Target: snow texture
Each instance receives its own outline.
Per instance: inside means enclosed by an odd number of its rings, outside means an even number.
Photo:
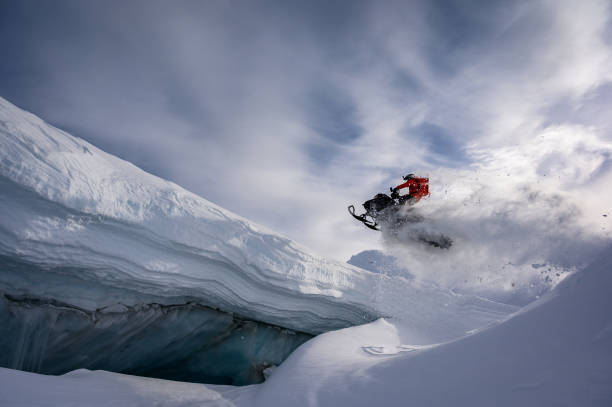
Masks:
[[[16,298],[6,294],[0,301],[0,366],[47,374],[61,374],[81,368],[99,369],[145,376],[192,382],[241,385],[263,382],[265,370],[281,363],[299,345],[310,339],[310,335],[268,325],[258,322],[241,320],[230,314],[193,304],[165,306],[158,304],[149,304],[132,307],[117,305],[91,312],[61,303]]]
[[[472,293],[519,305],[525,305],[553,288],[572,272],[585,267],[611,243],[609,218],[604,216],[610,209],[609,186],[612,182],[612,145],[604,135],[592,128],[549,126],[531,139],[501,147],[465,147],[472,164],[461,169],[440,168],[430,175],[430,195],[404,213],[419,222],[408,222],[399,228],[383,229],[384,254],[395,258],[395,268],[404,269],[416,280],[428,281],[464,294]],[[446,235],[453,239],[452,250],[427,250],[414,242],[422,234],[435,236]]]
[[[105,153],[88,143],[51,126],[0,98],[0,210],[3,214],[0,227],[0,255],[32,265],[16,273],[5,267],[0,276],[0,291],[58,300],[91,311],[120,302],[127,305],[155,302],[173,304],[193,301],[250,319],[310,333],[317,333],[370,321],[381,314],[372,305],[372,274],[352,266],[312,255],[294,242],[248,221],[172,183],[146,173],[129,163]]]
[[[551,406],[555,405],[612,406],[612,316],[609,311],[612,307],[612,246],[586,270],[568,276],[554,291],[503,323],[451,342],[423,347],[412,347],[404,341],[401,327],[382,320],[363,326],[327,333],[304,344],[274,373],[257,394],[255,406],[275,405],[286,406],[295,404],[327,406],[341,405],[362,406],[383,405],[390,406],[421,405],[440,406]]]
[[[411,346],[404,341],[401,327],[382,319],[366,325],[326,333],[304,344],[280,366],[273,370],[265,383],[246,387],[199,385],[163,381],[102,372],[78,371],[59,377],[39,375],[0,368],[0,404],[15,406],[61,406],[69,404],[95,406],[118,405],[163,405],[180,406],[203,405],[230,406],[371,406],[375,405],[396,406],[518,406],[608,406],[612,404],[612,317],[609,312],[612,307],[612,247],[587,269],[569,276],[552,292],[503,323],[451,342],[424,346]]]
[[[424,261],[438,252],[428,248],[416,267],[407,269],[398,257],[371,251],[354,257],[353,262],[371,268],[374,272],[314,256],[299,245],[227,211],[171,183],[151,175],[60,130],[0,99],[0,328],[3,365],[53,373],[84,367],[194,380],[191,374],[213,382],[226,373],[242,385],[266,377],[264,384],[241,387],[187,384],[99,371],[79,370],[58,377],[0,368],[0,405],[233,405],[237,406],[340,405],[539,405],[611,405],[612,319],[607,311],[611,308],[612,262],[611,250],[584,271],[565,272],[554,290],[516,314],[518,307],[457,291],[448,284],[422,278]],[[537,273],[544,263],[532,264],[528,272]],[[180,364],[185,370],[166,375]],[[308,341],[308,334],[324,333]],[[232,366],[240,371],[227,373]]]
[[[213,383],[249,384],[259,382],[311,335],[372,321],[384,315],[410,326],[407,336],[415,346],[449,340],[508,317],[516,308],[472,295],[464,296],[434,285],[414,284],[408,276],[369,272],[354,266],[313,256],[299,245],[227,211],[167,181],[151,175],[60,130],[0,99],[0,214],[0,327],[1,366],[59,375],[78,368],[100,369],[158,377]]]

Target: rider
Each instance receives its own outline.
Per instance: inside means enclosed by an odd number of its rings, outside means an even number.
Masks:
[[[406,182],[395,187],[396,188],[391,188],[392,193],[391,196],[393,198],[399,198],[399,190],[407,187],[409,188],[409,192],[406,199],[414,199],[416,203],[423,197],[429,195],[428,184],[429,179],[425,178],[415,177],[414,174],[409,174],[403,177]]]

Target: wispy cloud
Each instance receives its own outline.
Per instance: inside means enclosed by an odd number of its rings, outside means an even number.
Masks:
[[[439,170],[433,178],[432,196],[426,205],[412,209],[427,221],[407,225],[394,232],[385,233],[387,250],[398,257],[400,263],[416,277],[460,290],[471,290],[508,300],[504,296],[521,296],[530,300],[555,284],[569,272],[589,264],[600,251],[609,245],[612,234],[610,218],[612,195],[604,185],[612,183],[612,142],[602,140],[593,129],[577,126],[550,127],[530,140],[517,145],[473,150],[467,152],[476,163],[468,170]],[[414,240],[423,234],[451,236],[455,246],[450,250],[430,248]]]
[[[381,237],[362,229],[347,217],[346,206],[366,199],[393,184],[406,172],[426,172],[432,175],[473,170],[483,158],[467,151],[507,148],[529,142],[553,125],[568,138],[610,138],[611,122],[601,117],[610,101],[611,59],[609,2],[593,0],[579,4],[564,1],[510,2],[417,1],[407,2],[220,2],[131,2],[112,7],[104,3],[61,1],[48,4],[27,1],[1,5],[0,43],[3,61],[0,71],[0,91],[4,97],[108,151],[182,185],[231,210],[280,231],[326,255],[343,259],[360,250],[381,246]],[[552,154],[545,165],[556,166],[565,161]],[[450,207],[459,203],[446,196]],[[586,185],[583,195],[594,194]],[[598,128],[583,131],[585,125]]]

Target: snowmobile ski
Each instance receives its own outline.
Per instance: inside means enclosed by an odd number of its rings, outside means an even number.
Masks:
[[[363,223],[365,226],[371,229],[379,231],[378,224],[375,222],[366,218],[367,215],[365,213],[361,215],[356,215],[354,205],[350,205],[348,208],[349,213],[356,219]]]

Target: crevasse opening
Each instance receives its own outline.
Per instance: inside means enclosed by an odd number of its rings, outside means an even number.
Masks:
[[[247,320],[234,315],[194,303],[167,305],[152,303],[133,306],[117,305],[90,311],[56,301],[12,295],[3,293],[0,298],[0,366],[46,374],[63,374],[76,369],[104,370],[150,377],[201,383],[243,385],[263,382],[265,368],[280,364],[293,350],[313,336],[260,322]]]

